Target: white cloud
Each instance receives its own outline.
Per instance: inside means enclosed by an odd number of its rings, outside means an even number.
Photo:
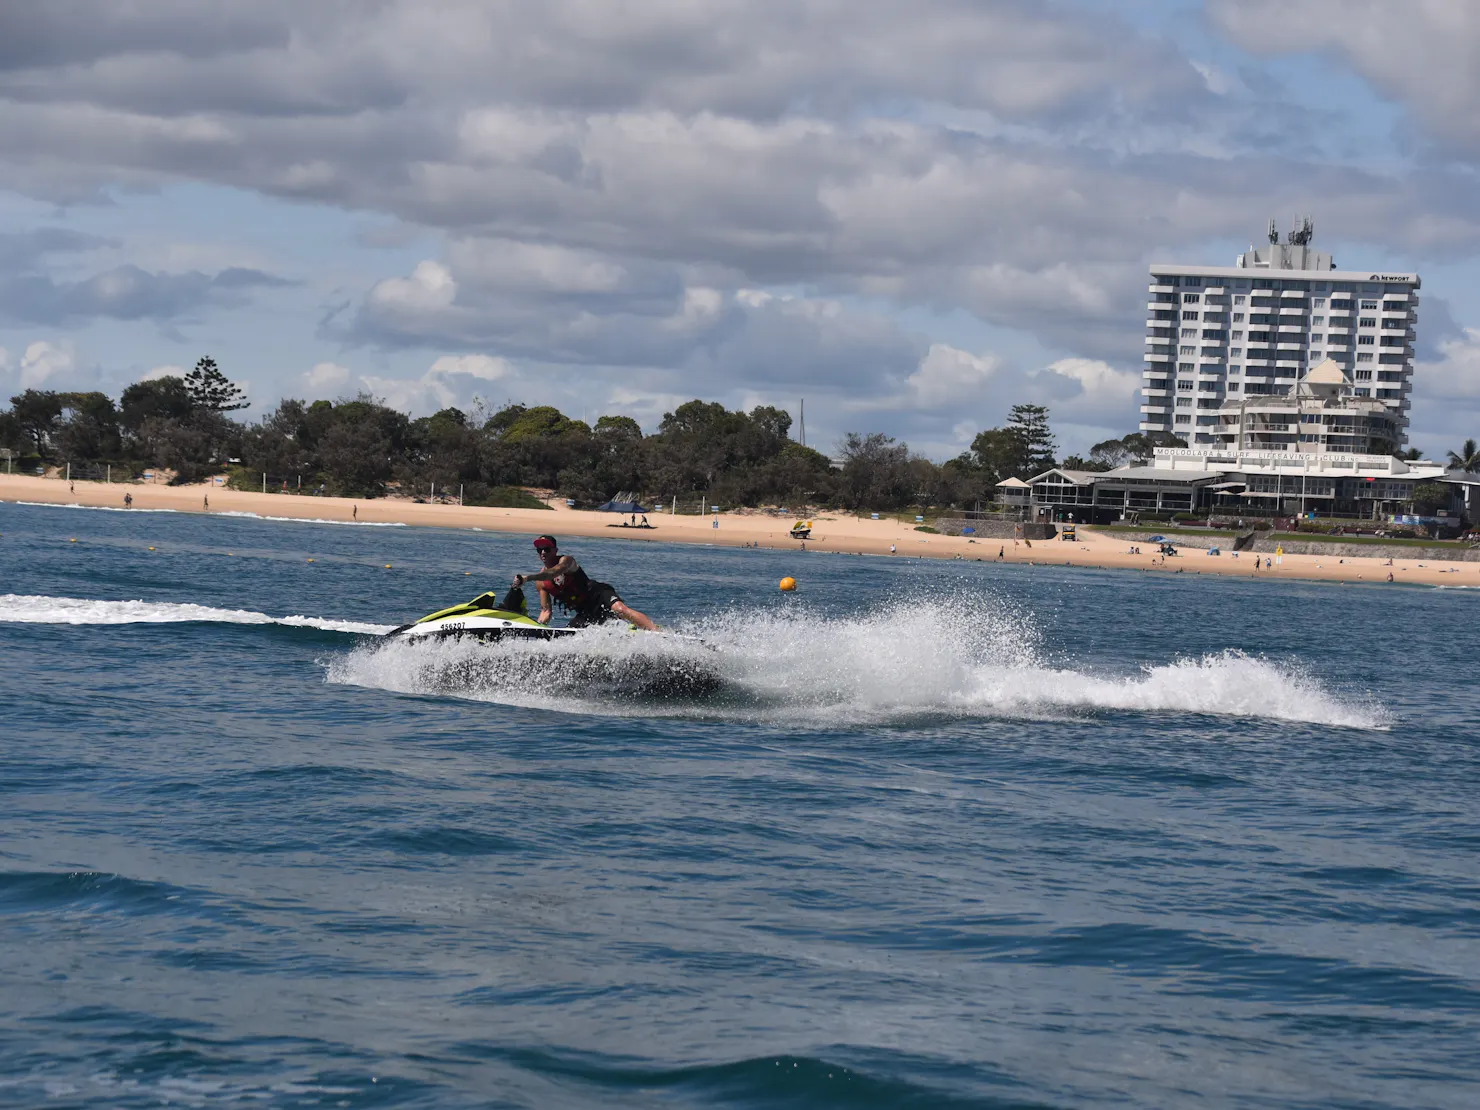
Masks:
[[[316,363],[310,370],[302,374],[303,383],[309,394],[314,399],[325,398],[338,393],[349,381],[351,372],[348,368],[330,361]]]
[[[1084,358],[1070,357],[1055,361],[1039,372],[1039,375],[1055,375],[1076,383],[1085,404],[1096,407],[1108,407],[1125,406],[1131,403],[1137,395],[1141,384],[1141,375],[1139,371],[1118,370],[1104,361]]]
[[[392,407],[418,415],[426,415],[444,408],[468,403],[474,399],[479,384],[507,379],[513,372],[512,364],[503,359],[480,354],[438,357],[418,379],[403,379],[375,376],[362,376],[360,380],[368,391]]]
[[[65,340],[58,343],[39,341],[29,344],[25,350],[19,366],[19,380],[22,388],[39,388],[52,378],[68,376],[76,367],[75,354],[71,343]]]
[[[1387,96],[1404,103],[1439,142],[1472,158],[1480,156],[1480,58],[1475,47],[1480,40],[1480,7],[1463,0],[1405,0],[1397,4],[1379,0],[1304,0],[1293,4],[1283,0],[1213,0],[1209,7],[1215,23],[1243,48],[1258,53],[1330,52],[1339,55]]]
[[[425,260],[417,264],[409,278],[393,278],[382,281],[373,287],[369,295],[370,302],[389,312],[435,310],[450,307],[456,298],[457,284],[447,266],[433,260]]]
[[[187,372],[184,367],[168,364],[153,367],[137,380],[142,381],[151,381],[170,376],[183,378]]]
[[[1460,335],[1440,341],[1438,345],[1440,357],[1437,361],[1416,363],[1414,377],[1414,400],[1409,444],[1422,448],[1429,457],[1439,458],[1466,438],[1480,438],[1480,328],[1466,328]]]
[[[913,406],[931,409],[956,407],[974,402],[1003,365],[1000,357],[990,354],[980,356],[943,344],[932,344],[916,370],[906,380],[912,392]]]
[[[505,359],[479,354],[454,356],[450,355],[439,357],[428,370],[428,376],[445,377],[462,375],[488,381],[494,381],[507,377],[511,372],[511,366]]]

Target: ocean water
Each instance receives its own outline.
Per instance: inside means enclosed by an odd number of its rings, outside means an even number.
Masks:
[[[583,541],[566,545],[636,606],[693,637],[662,643],[606,629],[582,651],[613,662],[654,651],[718,669],[718,692],[651,697],[583,681],[564,645],[395,647],[373,634],[491,587],[534,565],[526,536],[0,504],[0,1105],[8,1107],[1240,1107],[1465,1108],[1480,1106],[1480,710],[1475,653],[1480,593]]]

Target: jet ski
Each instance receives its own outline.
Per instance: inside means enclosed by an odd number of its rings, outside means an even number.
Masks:
[[[385,641],[420,644],[470,640],[489,645],[486,651],[430,661],[423,677],[429,686],[451,692],[559,692],[616,699],[631,698],[690,699],[712,695],[723,687],[715,649],[697,638],[669,633],[641,632],[627,624],[633,636],[612,638],[609,629],[544,626],[530,617],[522,589],[515,586],[501,598],[492,593],[481,594],[467,603],[438,611],[384,634]]]
[[[529,616],[523,590],[515,585],[500,599],[493,592],[484,593],[465,603],[437,611],[385,633],[387,639],[420,641],[467,637],[489,642],[509,640],[548,640],[579,635],[581,630],[574,628],[556,628],[540,624]]]

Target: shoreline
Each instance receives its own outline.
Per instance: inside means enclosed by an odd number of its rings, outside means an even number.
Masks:
[[[1480,588],[1480,562],[1439,564],[1433,559],[1385,559],[1360,555],[1284,555],[1279,566],[1255,569],[1253,556],[1228,553],[1215,557],[1193,547],[1162,565],[1153,553],[1129,554],[1132,545],[1148,548],[1145,542],[1109,535],[1080,524],[1076,541],[1045,540],[1033,543],[920,534],[910,524],[893,519],[872,520],[839,513],[815,516],[814,538],[803,543],[788,536],[793,518],[755,512],[725,512],[707,518],[648,513],[651,529],[619,527],[612,514],[570,509],[558,502],[551,510],[468,507],[384,498],[369,500],[294,494],[244,492],[210,484],[182,486],[74,480],[72,493],[66,479],[0,474],[0,500],[123,510],[123,495],[132,493],[134,510],[164,510],[201,515],[243,514],[266,518],[362,525],[459,528],[533,535],[548,532],[560,538],[598,538],[885,556],[927,558],[1134,570],[1151,573],[1200,574],[1386,585],[1391,572],[1394,583]]]

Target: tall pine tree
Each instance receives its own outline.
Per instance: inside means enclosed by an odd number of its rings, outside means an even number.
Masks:
[[[224,376],[213,358],[207,356],[200,359],[193,370],[185,376],[185,387],[194,408],[218,413],[243,409],[250,405],[243,390]]]

